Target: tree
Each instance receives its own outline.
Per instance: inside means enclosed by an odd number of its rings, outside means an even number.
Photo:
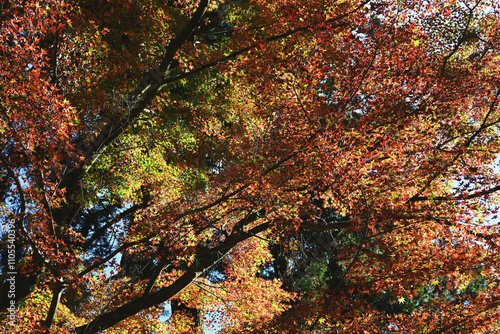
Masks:
[[[340,265],[339,258],[336,253],[339,248],[348,247],[352,248],[361,246],[363,236],[358,234],[345,234],[341,231],[319,231],[303,230],[298,236],[294,236],[284,242],[270,245],[274,261],[261,268],[259,275],[267,279],[278,278],[283,282],[283,288],[302,296],[290,304],[289,309],[278,317],[274,318],[271,325],[265,325],[265,332],[294,332],[316,330],[332,331],[330,327],[324,325],[328,316],[318,312],[310,312],[322,303],[337,299],[341,300],[344,307],[361,302],[370,307],[373,311],[382,313],[386,316],[392,317],[403,314],[409,316],[419,312],[425,307],[428,313],[440,312],[438,300],[445,300],[448,305],[459,307],[477,297],[477,294],[488,288],[484,278],[479,271],[478,278],[457,288],[450,284],[448,277],[437,277],[428,284],[415,289],[414,295],[407,299],[399,297],[390,290],[367,289],[359,282],[354,284],[346,278],[348,270]],[[340,219],[327,211],[318,209],[315,216],[321,220],[336,220]],[[376,249],[363,244],[363,254],[377,253]],[[388,322],[380,322],[376,328],[382,331],[387,330]],[[291,330],[289,325],[292,321],[294,325]],[[371,282],[364,282],[369,286]]]
[[[480,1],[291,1],[127,1],[52,0],[41,3],[14,1],[2,4],[0,43],[1,179],[2,217],[7,223],[3,237],[1,307],[9,312],[14,300],[17,323],[4,316],[4,326],[20,332],[48,331],[85,333],[129,331],[190,332],[198,315],[217,312],[226,332],[304,330],[304,319],[307,329],[350,333],[392,331],[445,333],[494,330],[499,310],[498,267],[498,227],[495,220],[499,176],[494,169],[499,137],[499,7]],[[336,288],[315,286],[307,293],[318,301],[314,305],[283,288],[279,280],[267,280],[256,274],[272,260],[268,245],[296,239],[302,230],[329,231],[344,238],[327,261],[341,272]],[[488,288],[450,298],[434,298],[405,313],[389,313],[365,297],[391,295],[401,305],[435,282],[460,291],[480,280]],[[158,319],[168,301],[189,312],[177,312],[167,325]],[[318,219],[316,202],[340,219]]]

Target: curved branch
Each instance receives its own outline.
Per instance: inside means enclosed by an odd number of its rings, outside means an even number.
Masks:
[[[158,94],[160,87],[165,83],[164,74],[171,68],[175,56],[181,46],[187,41],[201,21],[204,13],[208,5],[208,0],[201,0],[199,5],[188,23],[184,28],[169,44],[158,69],[154,70],[150,70],[145,74],[141,83],[129,94],[124,106],[125,112],[119,113],[120,116],[115,119],[110,120],[101,130],[95,139],[93,139],[88,145],[84,139],[75,144],[77,153],[83,157],[84,165],[78,165],[72,161],[68,161],[69,171],[61,177],[60,183],[60,187],[66,189],[66,198],[70,199],[76,197],[79,191],[79,187],[75,183],[80,180],[85,172],[98,158],[102,152],[116,140],[120,136],[128,130],[131,125],[135,123],[140,116]],[[72,201],[68,201],[69,204],[54,211],[55,219],[59,225],[65,226],[71,221],[78,210],[78,206]]]
[[[82,277],[101,266],[102,265],[110,260],[119,253],[128,248],[132,246],[136,245],[140,243],[140,241],[136,242],[132,242],[126,243],[123,244],[114,251],[104,258],[99,261],[97,261],[93,264],[77,274],[77,277]]]
[[[465,28],[464,28],[461,36],[454,48],[450,53],[443,58],[443,63],[441,67],[441,75],[444,75],[445,73],[447,63],[449,60],[459,49],[468,39],[470,35],[469,29],[473,14],[474,11],[481,2],[482,1],[477,1],[477,2],[474,7],[470,8],[469,9],[469,14],[467,18],[467,20]]]
[[[229,253],[236,245],[245,240],[250,238],[255,234],[265,231],[270,227],[270,223],[266,222],[255,227],[247,232],[237,233],[230,236],[224,244],[224,247],[219,247],[216,249],[211,249],[209,254],[202,256],[198,255],[193,264],[185,273],[170,285],[147,295],[143,295],[111,311],[102,314],[89,323],[75,329],[76,334],[93,334],[111,327],[123,320],[143,310],[160,304],[169,300],[182,291],[192,283],[206,271]]]
[[[26,208],[26,204],[24,192],[22,186],[18,177],[12,169],[8,161],[3,155],[1,152],[0,156],[0,160],[4,166],[7,170],[8,174],[13,180],[18,190],[20,199],[21,209],[20,215],[18,221],[18,228],[23,229],[24,220]]]
[[[500,186],[495,187],[487,190],[477,192],[473,194],[464,196],[441,196],[433,197],[423,196],[419,196],[418,193],[421,193],[436,179],[448,168],[454,163],[455,163],[465,150],[462,148],[467,148],[471,145],[473,141],[481,132],[489,127],[487,122],[494,110],[497,104],[498,100],[500,96],[500,88],[496,93],[491,103],[488,111],[484,118],[482,123],[478,129],[471,135],[461,147],[451,160],[446,164],[444,168],[434,174],[425,184],[420,190],[420,191],[406,202],[412,202],[430,200],[464,200],[476,198],[487,195],[491,194],[496,191],[500,190]]]
[[[172,83],[203,71],[230,60],[237,58],[237,57],[261,46],[263,42],[267,43],[280,40],[302,32],[313,30],[316,31],[326,30],[325,25],[329,25],[340,21],[347,18],[350,15],[358,11],[373,0],[365,0],[357,7],[345,14],[329,19],[315,22],[311,24],[287,31],[281,34],[269,37],[260,42],[255,43],[247,47],[234,51],[228,55],[221,58],[200,66],[200,67],[165,80],[165,83]],[[338,24],[329,27],[332,29],[348,25],[344,21]]]
[[[33,250],[35,257],[40,261],[45,264],[54,275],[60,276],[60,270],[52,265],[42,254],[38,249],[35,242],[29,235],[27,231],[24,226],[24,221],[26,210],[26,202],[25,198],[24,191],[20,182],[19,178],[12,169],[7,159],[0,153],[0,160],[7,170],[9,176],[13,179],[17,189],[19,193],[21,205],[21,211],[19,217],[17,221],[17,227],[21,232],[21,233],[27,240],[30,246]]]

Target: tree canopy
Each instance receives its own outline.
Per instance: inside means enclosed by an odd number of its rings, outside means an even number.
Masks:
[[[131,0],[17,1],[2,1],[0,19],[0,188],[2,229],[0,306],[2,328],[21,333],[203,332],[202,323],[218,327],[224,333],[256,332],[269,333],[325,332],[346,333],[485,333],[498,331],[500,307],[498,196],[500,185],[497,155],[500,142],[500,5],[492,1],[472,0],[297,0],[157,1]],[[166,305],[171,305],[172,316],[165,321]]]

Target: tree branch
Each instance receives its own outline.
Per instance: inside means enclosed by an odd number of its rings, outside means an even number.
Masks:
[[[47,316],[46,315],[45,326],[46,328],[50,328],[52,326],[58,306],[59,305],[62,294],[64,291],[64,286],[62,280],[60,279],[56,284],[53,291],[53,295]]]
[[[315,22],[311,24],[287,31],[287,32],[266,38],[263,41],[252,44],[250,46],[234,51],[226,56],[203,65],[188,72],[173,77],[166,80],[165,83],[172,83],[198,73],[232,59],[234,59],[241,55],[259,47],[263,42],[267,43],[280,40],[302,32],[313,30],[317,31],[326,30],[325,26],[342,20],[346,18],[350,15],[358,11],[373,0],[366,0],[353,10],[345,14],[329,19]],[[344,22],[329,27],[333,29],[348,25]]]
[[[143,310],[160,304],[172,298],[183,290],[195,280],[224,257],[238,244],[243,241],[252,237],[257,234],[266,230],[271,226],[268,221],[257,226],[246,232],[235,232],[227,238],[223,245],[203,252],[198,252],[192,266],[187,269],[185,273],[170,285],[166,287],[161,288],[155,292],[142,296],[123,305],[118,308],[103,314],[97,317],[91,322],[75,329],[76,334],[91,334],[96,333],[112,326]]]
[[[437,178],[448,168],[457,161],[459,157],[464,153],[464,149],[470,147],[473,141],[480,133],[480,132],[489,127],[488,126],[487,122],[493,111],[500,96],[500,88],[496,93],[491,103],[488,111],[484,118],[482,123],[478,129],[472,134],[448,163],[440,170],[433,175],[419,191],[421,193]],[[479,197],[490,194],[500,189],[500,187],[495,187],[488,190],[478,192],[470,195],[462,196],[439,196],[435,197],[419,196],[418,193],[408,200],[407,202],[412,202],[428,200],[464,200],[471,199]]]

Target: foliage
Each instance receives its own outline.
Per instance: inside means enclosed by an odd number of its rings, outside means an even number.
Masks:
[[[15,301],[17,321],[9,324],[7,311],[1,321],[14,332],[188,332],[200,331],[196,318],[213,319],[227,332],[373,332],[462,333],[494,331],[500,310],[498,266],[499,233],[496,218],[500,177],[497,173],[500,117],[499,46],[499,5],[486,1],[346,0],[334,2],[311,0],[277,1],[130,1],[47,0],[43,2],[3,1],[0,17],[0,187],[2,231],[1,311]],[[177,307],[168,322],[161,321],[168,302]],[[330,251],[321,250],[314,242],[328,234]],[[16,279],[16,298],[10,297],[10,278]]]

